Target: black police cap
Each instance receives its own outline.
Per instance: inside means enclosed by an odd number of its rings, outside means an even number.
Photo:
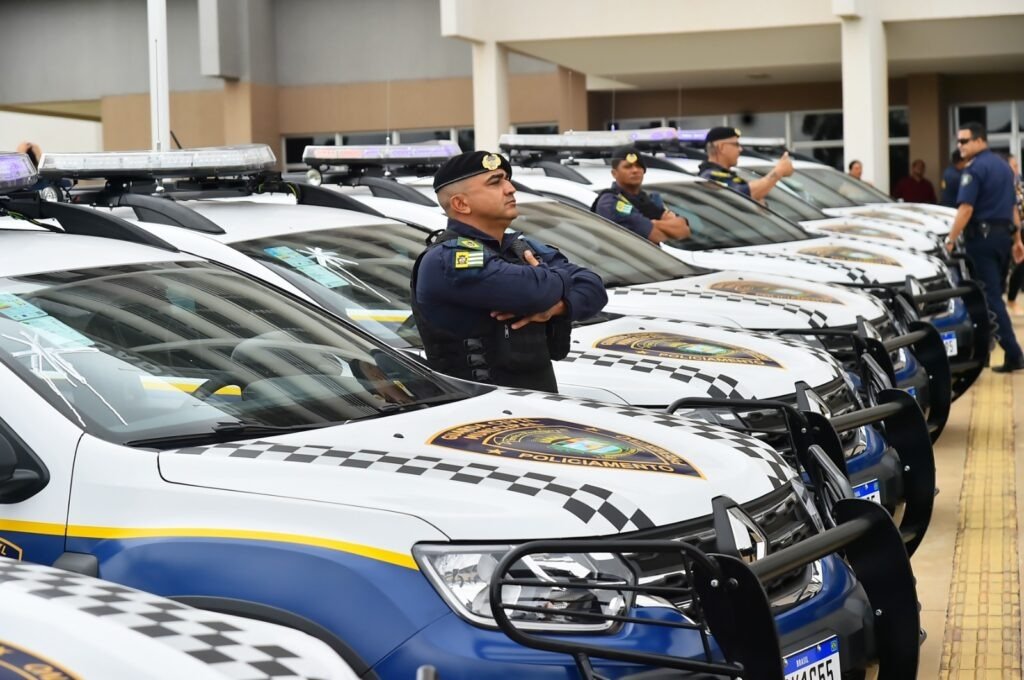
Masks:
[[[436,173],[433,183],[433,188],[435,192],[448,185],[476,175],[500,169],[504,170],[507,178],[511,179],[512,171],[510,163],[502,155],[484,151],[475,151],[456,155],[445,162]]]
[[[737,128],[722,126],[711,128],[708,132],[705,139],[705,144],[709,144],[718,141],[735,137],[739,137],[741,133]]]
[[[632,145],[623,145],[615,148],[612,153],[611,161],[613,167],[617,166],[619,162],[626,161],[646,169],[642,156],[638,150]]]

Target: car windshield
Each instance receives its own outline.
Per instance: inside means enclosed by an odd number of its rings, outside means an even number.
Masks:
[[[832,208],[852,207],[859,204],[851,198],[823,184],[807,173],[805,169],[797,169],[792,175],[781,180],[779,184],[801,199],[821,210]],[[773,166],[759,166],[745,167],[747,171],[752,172],[759,176],[763,176],[772,170]]]
[[[385,222],[373,225],[293,232],[230,244],[233,248],[261,262],[287,279],[324,307],[355,322],[386,343],[401,348],[422,346],[411,312],[410,278],[415,260],[425,247],[426,232],[407,224]]]
[[[518,205],[520,216],[513,223],[511,228],[559,249],[571,262],[600,274],[607,288],[652,283],[694,276],[706,271],[683,263],[646,240],[623,228],[619,227],[588,211],[554,202],[523,202]]]
[[[0,278],[0,359],[65,414],[89,432],[109,441],[131,444],[186,437],[247,438],[246,433],[311,428],[377,416],[423,404],[469,396],[449,382],[369,340],[317,310],[235,272],[204,262],[166,262],[85,269]]]
[[[692,234],[689,239],[666,241],[669,246],[686,250],[702,250],[783,243],[812,238],[800,226],[784,219],[770,210],[734,191],[716,183],[700,181],[650,185],[647,190],[660,192],[668,209],[688,220]]]
[[[894,199],[880,190],[861,180],[854,178],[831,167],[822,167],[818,168],[803,168],[799,172],[859,204],[876,203],[893,203]]]
[[[766,206],[786,219],[795,222],[809,221],[827,219],[828,215],[810,203],[800,198],[796,194],[781,186],[772,189],[765,198]],[[759,175],[745,168],[732,168],[736,174],[748,182],[759,179]]]

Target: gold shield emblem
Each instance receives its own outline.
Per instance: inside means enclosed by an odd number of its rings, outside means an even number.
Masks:
[[[633,153],[628,153],[625,158],[626,162],[633,164],[637,163],[638,159],[637,154]]]
[[[484,156],[482,160],[482,166],[487,170],[495,170],[501,166],[501,160],[498,155],[492,153]]]

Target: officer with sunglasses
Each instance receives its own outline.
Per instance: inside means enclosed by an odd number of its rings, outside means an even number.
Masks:
[[[998,337],[1005,354],[1005,363],[992,369],[996,372],[1010,372],[1024,369],[1024,353],[1017,341],[1002,296],[1002,285],[1012,257],[1015,262],[1024,261],[1024,244],[1021,240],[1020,218],[1014,208],[1015,198],[1013,173],[1008,164],[988,148],[986,128],[979,123],[968,123],[959,127],[956,144],[968,164],[962,174],[957,199],[957,213],[946,243],[947,250],[951,250],[957,238],[963,235],[966,253],[974,263],[974,277],[982,283],[989,308],[996,316]]]
[[[705,147],[708,160],[700,164],[698,172],[701,177],[724,185],[755,200],[761,201],[781,179],[793,174],[794,169],[788,152],[784,153],[773,169],[764,177],[748,182],[737,175],[732,169],[737,163],[742,151],[742,147],[739,141],[740,131],[734,127],[712,127],[705,137]]]

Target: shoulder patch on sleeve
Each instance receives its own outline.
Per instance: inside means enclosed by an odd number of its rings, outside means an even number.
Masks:
[[[617,213],[624,215],[628,215],[632,213],[633,209],[633,205],[629,202],[622,199],[618,199],[615,205],[615,209]]]
[[[711,176],[719,178],[730,178],[731,174],[729,172],[718,170],[712,170],[710,173]]]
[[[973,177],[970,173],[964,172],[961,178],[960,186],[966,186],[973,181]]]
[[[482,244],[475,240],[463,237],[457,239],[457,247],[473,250],[482,250],[483,248]]]
[[[455,269],[481,268],[484,264],[484,253],[480,250],[459,250],[457,249],[453,251],[453,265]]]

